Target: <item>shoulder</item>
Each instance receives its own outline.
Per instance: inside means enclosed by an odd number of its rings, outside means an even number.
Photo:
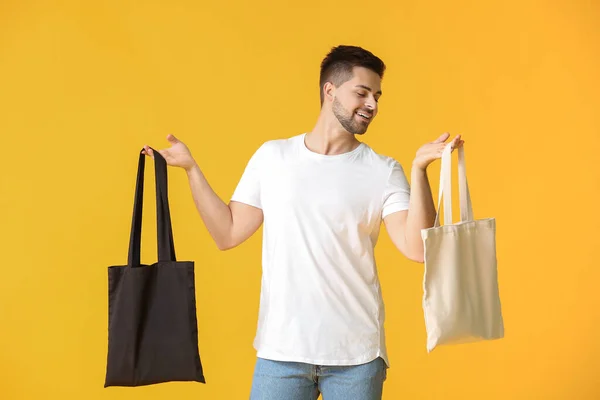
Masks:
[[[364,153],[373,165],[389,176],[395,171],[405,172],[403,168],[399,161],[392,157],[383,153],[381,153],[375,150],[370,146],[365,143],[362,144],[365,148]]]
[[[302,139],[303,135],[298,135],[286,138],[272,139],[264,142],[260,147],[261,150],[265,152],[272,151],[272,152],[282,151],[286,151],[291,149]]]
[[[303,135],[298,135],[287,138],[273,139],[263,142],[255,151],[252,158],[256,160],[265,161],[281,158],[295,149],[299,140],[302,140]]]
[[[385,154],[379,153],[369,147],[367,148],[370,153],[369,157],[372,159],[374,164],[380,172],[380,176],[384,183],[386,196],[392,193],[401,192],[410,193],[410,186],[404,169],[400,162],[393,157]]]

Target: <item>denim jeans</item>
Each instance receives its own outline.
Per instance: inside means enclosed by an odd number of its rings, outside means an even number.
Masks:
[[[258,358],[255,367],[251,391],[250,400],[317,400],[322,393],[322,400],[378,400],[382,398],[383,385],[387,375],[387,366],[381,357],[362,365],[345,366],[322,366],[296,362],[283,362]]]

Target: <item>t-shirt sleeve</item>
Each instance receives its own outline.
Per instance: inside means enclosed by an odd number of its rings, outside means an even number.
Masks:
[[[394,161],[391,172],[390,172],[384,193],[383,201],[382,218],[383,218],[395,212],[406,210],[409,208],[410,192],[410,187],[402,166],[396,161]]]
[[[265,162],[265,145],[263,144],[252,156],[248,162],[235,190],[231,198],[232,201],[244,203],[262,209],[261,196],[261,178],[263,169]]]

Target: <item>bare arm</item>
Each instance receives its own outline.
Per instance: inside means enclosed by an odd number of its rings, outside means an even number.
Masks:
[[[436,140],[421,147],[418,151],[411,170],[411,194],[408,210],[394,213],[387,216],[384,220],[388,234],[395,245],[407,258],[420,263],[424,262],[424,247],[420,230],[432,227],[435,221],[436,211],[427,174],[427,168],[429,164],[440,157],[446,145],[444,142],[450,137],[446,132]],[[463,142],[458,135],[453,141],[453,149],[462,146]]]
[[[182,168],[186,171],[195,205],[208,231],[220,250],[226,250],[237,246],[246,240],[259,228],[263,221],[263,213],[261,209],[241,203],[233,202],[228,205],[224,203],[211,187],[193,157],[187,146],[172,135],[168,135],[167,139],[171,145],[170,148],[157,150],[165,159],[168,165]],[[153,158],[153,150],[145,144],[143,153]]]
[[[424,261],[424,249],[420,230],[434,226],[436,212],[428,179],[426,171],[418,167],[413,166],[411,174],[411,195],[408,210],[394,213],[387,216],[384,220],[386,227],[392,241],[401,252],[408,258],[413,261],[421,263]]]
[[[232,202],[228,205],[217,195],[211,187],[196,163],[191,169],[186,170],[194,202],[199,213],[206,227],[217,246],[221,250],[227,250],[237,246],[246,240],[254,233],[258,230],[263,221],[263,213],[261,209],[242,203]]]

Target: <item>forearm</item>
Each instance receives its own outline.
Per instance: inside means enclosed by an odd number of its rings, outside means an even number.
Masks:
[[[229,246],[229,241],[231,237],[231,233],[233,222],[231,210],[227,204],[216,194],[209,184],[198,165],[193,165],[195,166],[186,171],[188,178],[190,187],[195,205],[205,225],[211,236],[219,248],[225,248]]]
[[[426,170],[413,165],[411,172],[411,193],[405,231],[407,248],[410,253],[416,260],[423,261],[424,251],[423,243],[420,230],[432,227],[435,221],[436,211]]]

